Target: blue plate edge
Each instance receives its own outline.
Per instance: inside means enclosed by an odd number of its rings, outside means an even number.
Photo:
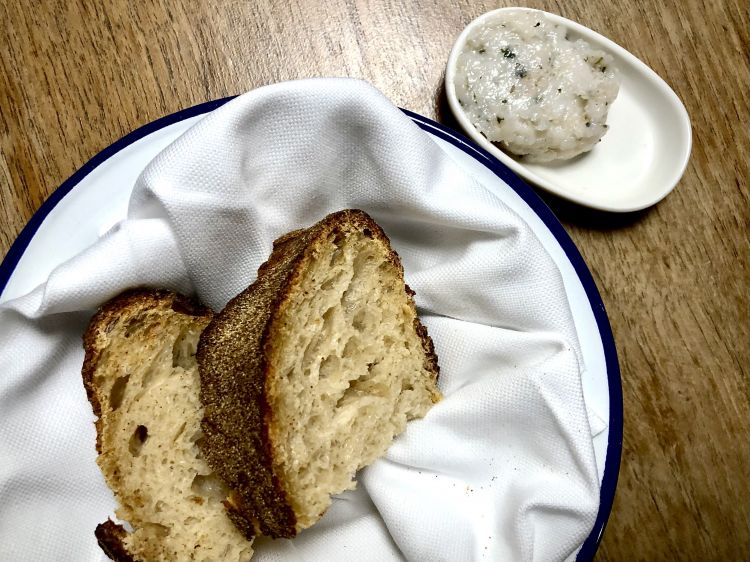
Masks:
[[[592,560],[599,546],[612,508],[618,479],[622,448],[623,424],[623,408],[621,378],[614,339],[604,305],[594,280],[580,253],[570,237],[549,207],[528,185],[497,159],[459,133],[425,117],[404,108],[400,110],[421,128],[430,132],[478,160],[506,183],[531,207],[553,234],[573,266],[583,286],[593,312],[603,343],[607,373],[610,407],[608,443],[603,477],[600,493],[600,505],[593,529],[582,545],[576,559],[579,562]],[[54,191],[49,196],[32,216],[14,241],[0,265],[0,297],[3,292],[14,270],[37,231],[52,209],[85,177],[106,160],[124,148],[146,136],[174,123],[212,111],[236,97],[229,96],[186,108],[143,125],[102,150],[89,160]]]
[[[57,188],[50,195],[31,217],[14,241],[0,265],[0,295],[1,297],[11,276],[26,249],[44,220],[52,210],[74,187],[97,167],[113,155],[142,138],[165,127],[188,118],[209,112],[219,107],[237,96],[230,96],[220,99],[202,103],[170,114],[148,123],[136,129],[105,148],[95,155]]]
[[[532,209],[550,230],[571,262],[583,286],[592,309],[603,344],[607,373],[610,408],[608,444],[603,477],[600,492],[600,506],[592,531],[584,542],[576,558],[577,562],[589,561],[593,559],[600,543],[613,505],[620,468],[623,432],[623,405],[621,379],[615,343],[604,304],[592,275],[575,244],[552,211],[528,184],[488,152],[461,134],[429,119],[408,110],[401,110],[423,129],[427,130],[478,160],[512,188]]]

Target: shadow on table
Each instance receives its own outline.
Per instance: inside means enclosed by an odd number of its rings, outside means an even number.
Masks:
[[[640,222],[648,214],[649,209],[625,213],[616,213],[596,210],[572,202],[529,184],[562,223],[585,228],[607,231],[630,227]],[[437,121],[464,136],[463,130],[455,118],[449,106],[445,90],[444,76],[442,76],[435,93],[435,113]]]
[[[624,213],[602,211],[589,208],[572,202],[538,188],[534,188],[534,190],[562,223],[590,229],[609,231],[630,227],[635,225],[645,218],[650,209]]]
[[[437,121],[446,126],[463,135],[465,135],[453,114],[448,103],[445,87],[444,76],[444,72],[436,89],[435,100],[435,113]]]

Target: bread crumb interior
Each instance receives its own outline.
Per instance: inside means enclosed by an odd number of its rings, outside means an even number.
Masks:
[[[269,352],[270,399],[273,416],[269,431],[276,455],[274,460],[296,515],[298,532],[314,523],[331,504],[330,495],[355,487],[354,472],[383,455],[395,436],[404,431],[407,421],[424,415],[439,398],[434,376],[426,367],[422,342],[416,331],[413,303],[406,292],[400,268],[391,259],[389,248],[365,229],[331,233],[304,258],[309,262],[301,267],[300,289],[295,290],[272,327],[271,341],[282,342]]]
[[[130,319],[113,323],[107,337],[109,344],[102,352],[94,377],[103,411],[102,452],[97,461],[120,503],[116,513],[119,518],[128,522],[133,530],[125,539],[125,546],[136,559],[155,561],[246,561],[252,556],[251,543],[237,530],[228,517],[222,502],[228,494],[221,481],[215,477],[202,457],[196,442],[201,438],[200,423],[203,413],[199,400],[200,383],[195,355],[198,339],[209,319],[179,314],[169,310],[145,310]]]

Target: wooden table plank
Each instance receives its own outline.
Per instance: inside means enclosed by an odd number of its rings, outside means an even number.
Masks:
[[[616,3],[570,2],[533,1],[529,4],[581,22],[620,43],[659,73],[680,95],[693,121],[694,148],[687,172],[674,193],[651,210],[623,216],[590,212],[550,196],[544,197],[565,224],[593,272],[610,316],[621,359],[625,409],[625,439],[618,495],[598,560],[750,560],[750,312],[747,305],[750,286],[750,197],[748,185],[750,111],[748,107],[750,20],[747,1],[643,0]],[[137,126],[182,108],[277,81],[310,76],[352,76],[368,80],[399,105],[451,124],[441,82],[450,45],[467,22],[504,2],[369,0],[221,2],[212,5],[200,1],[144,2],[75,2],[4,3],[0,8],[0,251],[4,255],[21,228],[45,198],[91,156]]]

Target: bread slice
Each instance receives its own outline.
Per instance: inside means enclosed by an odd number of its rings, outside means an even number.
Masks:
[[[259,532],[272,537],[292,537],[318,520],[331,504],[331,495],[355,487],[354,473],[384,454],[394,437],[404,431],[407,421],[424,415],[441,396],[436,386],[438,366],[432,342],[417,316],[411,290],[404,284],[403,269],[384,232],[365,212],[350,209],[332,214],[308,229],[291,232],[276,241],[270,259],[259,268],[257,282],[228,303],[203,332],[197,349],[204,409],[202,449],[209,464],[233,491],[228,504],[235,521],[257,527]]]
[[[105,304],[93,317],[84,338],[85,357],[82,374],[85,387],[96,417],[98,464],[120,505],[115,513],[132,527],[132,533],[110,520],[96,527],[96,535],[104,551],[116,561],[246,561],[252,556],[251,542],[232,524],[223,504],[227,494],[226,488],[208,466],[197,444],[201,437],[200,423],[203,413],[199,398],[199,379],[195,353],[199,336],[212,317],[211,312],[182,296],[165,291],[138,290],[125,293]]]

